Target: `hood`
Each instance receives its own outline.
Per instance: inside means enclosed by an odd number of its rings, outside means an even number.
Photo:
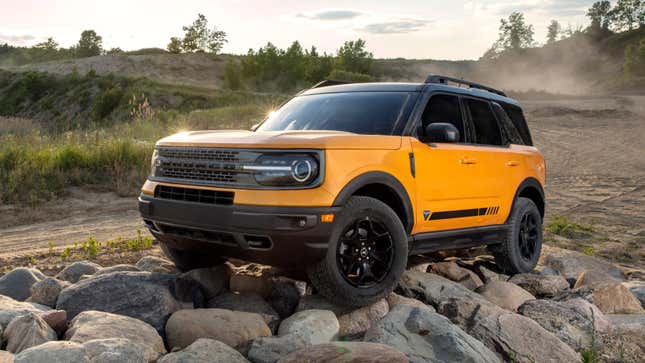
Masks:
[[[333,131],[260,131],[256,132],[241,130],[224,130],[220,131],[205,131],[183,132],[158,140],[157,145],[164,146],[183,146],[237,148],[251,148],[292,149],[296,148],[311,149],[385,149],[395,150],[401,147],[401,136],[363,135],[345,132]]]

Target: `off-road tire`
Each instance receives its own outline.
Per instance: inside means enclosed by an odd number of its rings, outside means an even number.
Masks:
[[[505,239],[501,244],[491,246],[491,250],[495,258],[496,263],[500,269],[509,274],[525,273],[533,270],[537,264],[540,255],[542,243],[542,218],[539,210],[533,201],[527,198],[519,197],[515,203],[507,224],[510,226]],[[529,216],[535,220],[537,224],[536,235],[536,240],[533,253],[529,257],[523,257],[520,245],[520,233],[522,220],[525,216]]]
[[[182,271],[187,271],[198,268],[205,268],[219,265],[224,263],[226,259],[211,253],[200,251],[182,250],[171,247],[162,241],[159,241],[161,249],[168,258],[175,263],[176,267]]]
[[[360,307],[371,304],[390,294],[397,284],[406,267],[408,255],[408,244],[406,231],[397,215],[388,205],[374,198],[359,196],[354,196],[348,201],[340,213],[336,215],[333,231],[330,237],[326,257],[311,266],[307,271],[310,280],[319,293],[337,304]],[[383,280],[372,286],[366,287],[354,286],[348,282],[341,271],[337,257],[337,251],[341,236],[348,226],[363,217],[370,218],[380,221],[390,234],[393,254],[389,270],[384,275]]]

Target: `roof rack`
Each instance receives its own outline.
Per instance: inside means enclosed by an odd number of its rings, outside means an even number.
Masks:
[[[448,84],[448,82],[455,83],[461,85],[465,85],[471,88],[479,89],[483,90],[500,95],[501,96],[506,97],[507,95],[502,91],[486,86],[476,83],[460,79],[445,76],[437,75],[430,75],[426,78],[425,83],[444,84]]]
[[[335,80],[324,80],[320,82],[311,87],[312,89],[317,88],[346,84],[353,83],[351,82]]]

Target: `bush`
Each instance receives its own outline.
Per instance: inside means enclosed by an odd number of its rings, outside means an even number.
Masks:
[[[113,87],[106,90],[96,98],[94,103],[92,107],[92,115],[94,120],[101,120],[110,115],[119,105],[123,97],[123,91],[119,88]]]
[[[357,73],[341,70],[335,69],[329,74],[328,78],[332,80],[351,82],[370,82],[374,80],[372,76],[368,74]]]
[[[235,90],[239,90],[241,87],[241,77],[239,68],[235,62],[231,60],[229,60],[226,66],[225,71],[225,81],[227,89]]]

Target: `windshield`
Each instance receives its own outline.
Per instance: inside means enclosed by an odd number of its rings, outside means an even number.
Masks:
[[[272,113],[266,121],[259,127],[258,131],[313,130],[324,130],[343,131],[361,134],[386,135],[392,135],[398,120],[410,95],[404,92],[349,92],[345,93],[337,93],[306,95],[295,97],[278,110]]]

